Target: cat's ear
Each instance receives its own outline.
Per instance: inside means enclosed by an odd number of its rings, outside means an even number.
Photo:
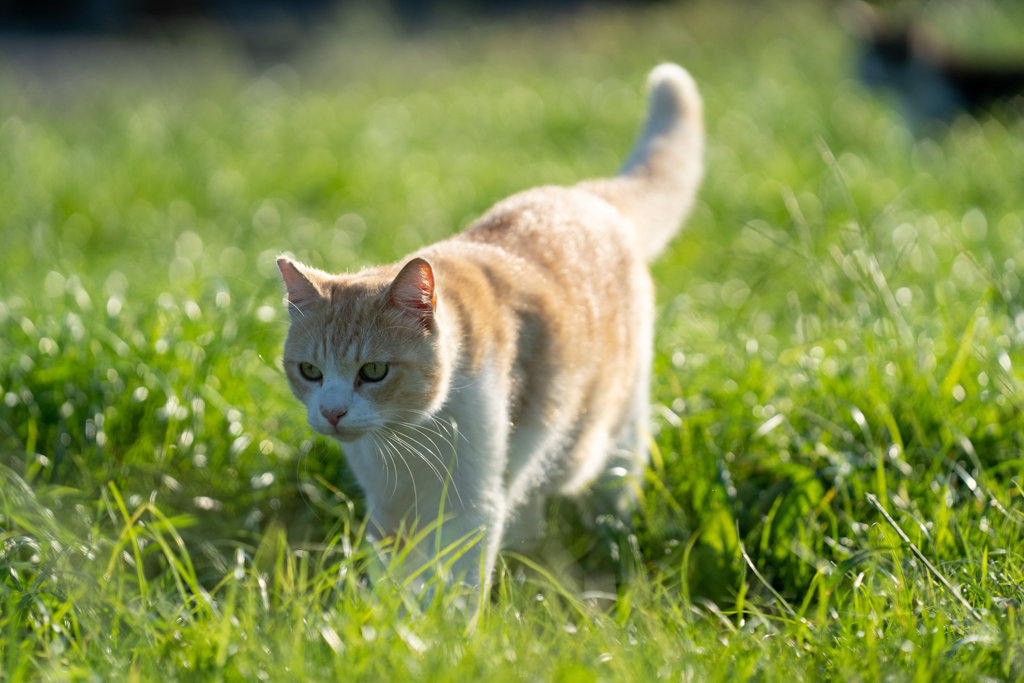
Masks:
[[[387,299],[389,304],[426,325],[430,322],[436,310],[437,298],[432,267],[424,258],[416,257],[405,265],[390,286]]]
[[[277,258],[277,263],[286,285],[289,305],[289,312],[293,315],[301,315],[320,302],[321,298],[320,292],[305,273],[301,270],[299,265],[284,256]]]

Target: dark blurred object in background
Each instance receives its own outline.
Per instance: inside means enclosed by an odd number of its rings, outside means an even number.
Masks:
[[[129,52],[136,54],[140,45],[161,45],[199,29],[227,35],[242,49],[252,65],[260,70],[290,60],[308,41],[313,29],[324,26],[345,27],[347,16],[376,15],[394,27],[411,35],[441,23],[458,25],[464,19],[504,17],[522,14],[554,17],[598,3],[593,0],[141,0],[0,0],[0,62],[17,61],[39,76],[66,71],[66,63],[81,58],[92,64],[104,55],[116,62],[130,42]],[[600,5],[650,5],[661,0],[601,0]]]
[[[311,24],[346,6],[360,4],[359,0],[44,0],[0,0],[0,31],[63,33],[131,33],[183,21],[202,20],[225,24],[229,28],[281,22],[288,23]],[[520,12],[560,12],[595,3],[591,0],[391,0],[376,9],[389,10],[403,27],[415,28],[438,18],[460,15],[481,16],[500,16]],[[615,4],[650,4],[653,0],[620,0]]]
[[[965,111],[974,115],[983,112],[996,102],[1024,95],[1024,55],[999,63],[984,63],[953,52],[933,28],[923,22],[902,17],[894,19],[885,16],[876,8],[864,2],[855,2],[843,7],[842,17],[848,28],[861,42],[859,75],[868,86],[893,90],[903,102],[909,124],[918,125],[936,120],[948,121]]]
[[[0,30],[33,33],[129,33],[183,20],[210,20],[231,23],[241,23],[276,21],[283,19],[305,21],[316,20],[335,4],[332,0],[42,0],[0,0]]]

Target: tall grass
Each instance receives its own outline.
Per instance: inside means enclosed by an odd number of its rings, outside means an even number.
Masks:
[[[1021,437],[1024,243],[1024,127],[1008,108],[924,130],[909,130],[895,101],[866,92],[852,79],[852,48],[824,7],[696,3],[629,11],[589,10],[559,24],[474,25],[405,40],[356,29],[320,35],[292,65],[249,75],[223,47],[212,48],[208,72],[183,75],[170,64],[149,83],[100,82],[69,98],[51,97],[12,67],[0,71],[0,397],[0,658],[5,679],[259,680],[519,680],[949,679],[1022,677]],[[367,534],[360,495],[336,445],[311,435],[278,367],[285,320],[273,258],[282,251],[330,271],[390,260],[457,230],[501,197],[541,183],[566,183],[614,172],[643,114],[643,75],[662,59],[683,63],[696,76],[708,107],[708,175],[689,227],[654,268],[659,293],[651,464],[634,524],[584,528],[570,500],[551,504],[548,539],[534,556],[506,555],[478,620],[466,585],[410,582],[405,547]],[[928,8],[965,48],[1021,27],[1016,7],[983,3]]]

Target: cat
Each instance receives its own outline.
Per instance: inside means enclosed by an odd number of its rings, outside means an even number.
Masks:
[[[676,64],[661,64],[649,75],[649,114],[635,147],[617,177],[565,187],[536,187],[501,201],[462,233],[422,249],[394,264],[367,268],[357,273],[329,274],[282,256],[277,261],[286,287],[290,322],[282,362],[294,395],[305,404],[312,430],[338,440],[363,492],[372,523],[384,535],[435,521],[443,509],[441,547],[479,532],[483,540],[455,561],[451,571],[473,585],[488,584],[501,548],[528,548],[542,527],[545,499],[552,494],[579,496],[598,478],[609,479],[608,512],[625,513],[647,463],[646,431],[653,346],[654,295],[647,264],[663,250],[690,211],[703,175],[703,103],[692,76]]]
[[[869,86],[894,90],[901,100],[909,123],[916,128],[933,121],[950,121],[962,112],[978,115],[995,103],[1024,93],[1024,62],[984,63],[953,52],[930,25],[917,21],[887,21],[874,7],[862,2],[847,5],[843,11],[844,22],[860,40],[862,45],[859,67],[860,77]]]

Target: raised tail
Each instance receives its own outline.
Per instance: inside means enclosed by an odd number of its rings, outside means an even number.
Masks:
[[[617,177],[581,183],[579,187],[603,198],[621,211],[634,222],[641,238],[646,259],[650,261],[659,255],[678,230],[691,209],[703,175],[704,132],[703,121],[703,104],[695,82],[687,71],[676,64],[665,63],[656,67],[648,77],[649,111],[646,123],[629,157]]]

